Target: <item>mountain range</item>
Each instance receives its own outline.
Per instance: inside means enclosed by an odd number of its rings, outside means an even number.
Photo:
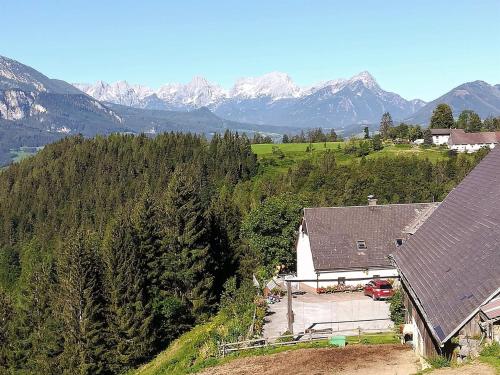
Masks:
[[[49,78],[31,67],[6,57],[0,57],[0,164],[9,159],[9,150],[22,146],[38,146],[67,135],[80,134],[87,136],[117,132],[145,133],[154,134],[166,131],[190,131],[208,135],[228,129],[249,133],[259,132],[277,136],[284,133],[295,133],[311,127],[333,128],[347,136],[361,132],[365,125],[376,131],[381,115],[390,111],[394,120],[426,125],[436,105],[443,102],[450,105],[456,117],[463,109],[472,109],[482,117],[500,115],[500,85],[491,85],[483,81],[464,83],[438,98],[428,103],[418,99],[408,100],[395,93],[383,90],[372,75],[365,71],[347,79],[335,79],[304,87],[297,85],[286,73],[274,72],[258,77],[241,78],[228,90],[201,77],[195,77],[188,84],[170,83],[155,89],[142,85],[132,85],[124,81],[109,84],[102,81],[91,84],[70,84],[64,81]]]
[[[395,118],[405,118],[413,114],[426,104],[421,99],[407,100],[397,94],[385,91],[380,87],[372,75],[366,71],[347,79],[340,79],[327,81],[308,87],[301,87],[295,84],[289,75],[279,72],[272,72],[259,77],[240,78],[229,91],[224,89],[219,85],[211,83],[202,77],[195,77],[187,84],[174,83],[165,85],[156,90],[142,85],[131,85],[124,80],[110,84],[100,81],[93,84],[73,84],[79,89],[98,100],[147,109],[174,110],[187,111],[204,106],[220,117],[234,121],[308,128],[321,126],[321,127],[342,129],[357,124],[368,124],[378,122],[382,113],[389,110]]]
[[[247,133],[264,132],[276,135],[293,131],[291,127],[267,126],[240,123],[219,117],[206,108],[201,106],[188,111],[172,111],[135,108],[98,100],[63,81],[51,79],[30,67],[8,58],[0,56],[0,165],[10,161],[10,151],[23,146],[39,146],[68,135],[81,134],[85,136],[93,136],[97,134],[108,134],[114,132],[147,133],[152,134],[168,131],[188,131],[208,135],[228,129]]]

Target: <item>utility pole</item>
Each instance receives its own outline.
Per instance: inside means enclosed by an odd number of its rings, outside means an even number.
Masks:
[[[293,326],[294,316],[292,306],[292,301],[293,295],[292,297],[291,281],[286,281],[287,285],[287,310],[288,326],[288,330],[292,335],[293,333]]]

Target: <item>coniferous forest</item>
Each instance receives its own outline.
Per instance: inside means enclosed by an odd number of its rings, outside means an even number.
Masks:
[[[334,155],[328,152],[290,167],[286,173],[264,175],[246,136],[227,132],[209,139],[190,134],[163,134],[156,137],[117,135],[87,139],[80,137],[66,138],[48,146],[36,155],[0,172],[0,373],[89,374],[119,374],[144,363],[195,324],[206,321],[220,309],[220,299],[228,290],[244,284],[254,273],[265,279],[279,266],[294,270],[293,246],[295,233],[303,206],[365,204],[367,194],[375,194],[381,203],[401,203],[440,200],[468,173],[482,156],[452,155],[446,160],[435,163],[417,158],[380,158],[373,160],[359,159],[347,164],[337,164]]]

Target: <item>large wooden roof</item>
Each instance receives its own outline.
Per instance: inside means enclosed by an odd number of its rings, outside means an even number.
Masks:
[[[460,329],[480,307],[500,289],[500,146],[487,155],[469,175],[454,189],[408,241],[394,252],[394,258],[400,273],[414,295],[432,332],[438,343],[444,343]]]

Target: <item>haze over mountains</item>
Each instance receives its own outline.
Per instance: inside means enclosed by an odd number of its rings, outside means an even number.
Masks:
[[[8,160],[9,150],[22,146],[39,146],[66,135],[79,134],[86,136],[116,132],[147,133],[154,134],[166,131],[190,131],[208,135],[228,129],[249,133],[257,132],[273,134],[294,133],[313,127],[333,128],[347,136],[361,132],[365,125],[376,131],[382,114],[388,110],[394,120],[427,125],[433,110],[438,103],[448,103],[456,117],[464,109],[473,109],[483,118],[500,115],[500,85],[491,85],[482,81],[466,82],[428,104],[418,99],[408,100],[395,93],[383,90],[372,75],[365,71],[347,79],[330,80],[306,87],[299,86],[285,73],[274,72],[258,77],[241,78],[228,90],[197,76],[187,84],[171,83],[155,89],[122,81],[110,84],[100,81],[93,84],[72,84],[56,79],[51,79],[32,68],[9,58],[0,56],[0,163]]]

